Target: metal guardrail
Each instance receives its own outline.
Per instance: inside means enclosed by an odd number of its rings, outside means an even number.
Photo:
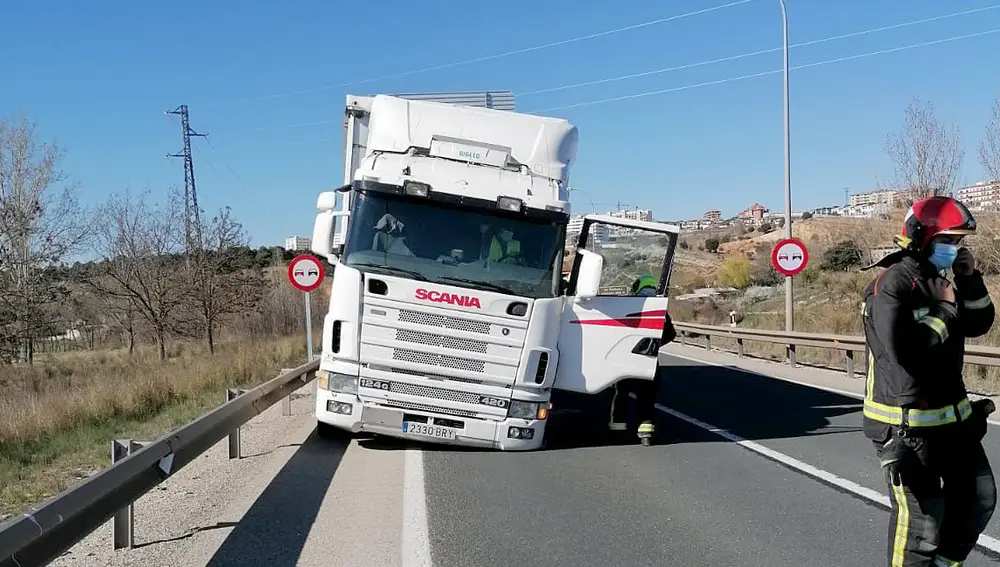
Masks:
[[[112,441],[112,465],[21,515],[0,524],[0,567],[23,567],[47,564],[114,516],[115,548],[131,545],[131,507],[133,502],[195,459],[225,437],[230,435],[230,458],[234,458],[234,437],[237,458],[240,426],[313,380],[319,365],[319,360],[314,360],[284,373],[250,390],[238,390],[227,393],[227,402],[186,425],[150,443],[139,443],[128,440]],[[283,414],[290,414],[286,403]]]
[[[796,366],[796,346],[803,346],[842,351],[845,355],[845,370],[848,377],[855,377],[855,353],[862,353],[861,359],[862,368],[867,367],[863,356],[865,345],[863,337],[846,335],[824,334],[730,327],[680,322],[674,321],[680,344],[687,344],[690,339],[704,337],[706,350],[711,350],[711,337],[724,338],[737,341],[737,356],[745,357],[744,341],[753,341],[784,345],[786,350],[786,360],[792,367]],[[1000,348],[975,345],[967,345],[965,351],[965,363],[987,366],[1000,366]]]

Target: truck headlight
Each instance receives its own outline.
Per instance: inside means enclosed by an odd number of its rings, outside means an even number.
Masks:
[[[508,417],[530,420],[536,419],[543,420],[547,418],[549,406],[548,402],[529,402],[512,400],[508,412]]]
[[[341,393],[354,394],[358,394],[358,377],[344,374],[326,371],[319,371],[317,374],[318,386],[319,388]]]

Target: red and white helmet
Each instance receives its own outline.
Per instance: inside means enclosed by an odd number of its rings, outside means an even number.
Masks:
[[[905,216],[901,233],[895,237],[895,243],[903,249],[915,251],[924,251],[934,238],[941,235],[964,236],[974,234],[977,226],[975,218],[964,204],[954,198],[946,196],[933,196],[914,202]]]

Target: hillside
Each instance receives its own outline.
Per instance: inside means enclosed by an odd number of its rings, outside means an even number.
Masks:
[[[898,230],[898,222],[878,219],[848,218],[812,218],[792,222],[793,236],[805,243],[814,257],[823,250],[845,239],[855,240],[862,248],[874,248],[891,245],[892,237]],[[772,245],[784,237],[784,229],[779,228],[766,234],[750,233],[744,235],[750,238],[724,244],[720,247],[723,253],[730,254],[752,251],[761,243]]]
[[[755,231],[738,234],[735,228],[725,232],[715,231],[684,231],[681,235],[673,277],[674,288],[679,294],[697,287],[716,285],[716,274],[724,261],[730,257],[745,256],[756,260],[759,253],[765,250],[769,251],[778,240],[784,238],[784,230],[779,228],[764,234]],[[863,249],[877,248],[891,244],[892,235],[898,230],[898,221],[844,218],[813,218],[793,222],[793,235],[803,241],[809,249],[814,266],[825,250],[843,240],[853,240]],[[705,241],[710,238],[722,240],[718,253],[704,251]],[[767,261],[761,258],[758,262]]]

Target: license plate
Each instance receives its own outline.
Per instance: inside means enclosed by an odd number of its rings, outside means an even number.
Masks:
[[[415,422],[404,422],[402,431],[408,434],[429,437],[444,439],[455,439],[456,435],[456,430],[452,428],[435,425],[429,425],[425,423]]]

